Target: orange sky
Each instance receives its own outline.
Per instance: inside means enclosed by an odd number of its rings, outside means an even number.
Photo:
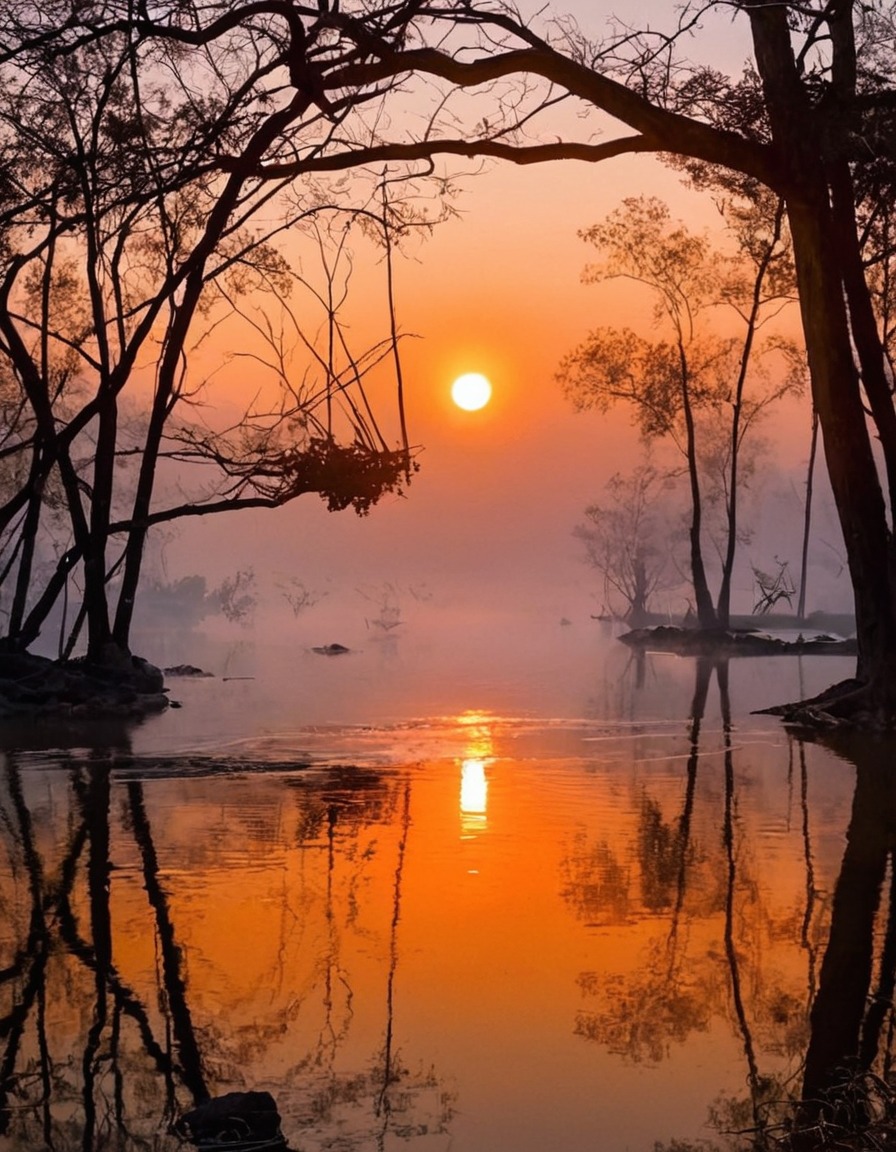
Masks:
[[[581,270],[595,253],[577,237],[577,230],[597,222],[628,196],[658,195],[692,226],[716,225],[717,215],[708,201],[684,190],[677,175],[651,157],[628,157],[592,166],[574,162],[525,168],[495,165],[463,181],[458,218],[444,224],[397,267],[398,317],[402,330],[420,336],[404,346],[410,438],[422,447],[419,472],[406,499],[388,498],[363,521],[350,512],[329,516],[316,497],[305,497],[283,511],[244,518],[237,533],[225,517],[190,531],[191,540],[171,549],[177,571],[189,571],[192,555],[209,556],[226,541],[225,572],[248,562],[311,577],[341,580],[422,578],[476,581],[483,575],[505,584],[519,577],[553,593],[557,611],[564,611],[562,588],[574,599],[600,583],[580,560],[581,548],[571,534],[586,505],[598,498],[612,473],[634,465],[640,450],[625,413],[576,415],[553,379],[559,360],[595,325],[611,323],[644,327],[648,316],[632,312],[632,294],[619,286],[582,286]],[[450,403],[449,390],[454,377],[464,371],[486,372],[494,384],[494,401],[481,413],[459,413]],[[806,458],[809,416],[791,408],[789,438],[793,460]],[[667,5],[647,6],[665,15]],[[719,54],[731,46],[716,40]],[[582,19],[589,6],[577,4]]]

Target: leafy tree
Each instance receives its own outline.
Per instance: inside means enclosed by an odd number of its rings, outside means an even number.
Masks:
[[[245,624],[249,622],[257,604],[257,599],[253,589],[255,580],[254,569],[238,570],[232,577],[226,577],[209,598],[216,605],[227,620],[232,623]]]
[[[776,307],[783,296],[780,282],[765,286],[767,274],[781,254],[780,210],[764,242],[758,229],[745,231],[757,259],[752,277],[739,260],[726,258],[713,247],[708,238],[672,221],[667,207],[655,198],[629,199],[605,221],[581,234],[603,254],[602,262],[585,269],[587,283],[620,276],[645,285],[653,299],[653,319],[662,336],[653,342],[627,329],[597,329],[563,361],[558,375],[567,395],[577,407],[605,409],[620,400],[631,404],[644,439],[669,438],[684,457],[690,504],[690,567],[699,623],[704,628],[729,626],[730,592],[738,532],[737,499],[743,479],[743,451],[745,434],[766,408],[791,386],[790,379],[774,387],[746,389],[748,376],[758,376],[755,361],[765,349],[757,348],[756,338],[767,302]],[[705,560],[704,527],[708,482],[725,505],[725,540],[721,547],[722,571],[718,601],[713,602]],[[731,303],[744,323],[744,337],[718,337],[710,320],[722,303]],[[714,459],[713,477],[701,468],[701,456]],[[701,438],[701,413],[705,427]]]

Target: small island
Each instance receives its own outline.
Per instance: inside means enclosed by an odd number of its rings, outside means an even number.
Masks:
[[[679,655],[724,658],[743,656],[793,655],[830,655],[851,656],[857,653],[856,640],[822,631],[805,630],[729,629],[700,629],[669,625],[659,625],[635,629],[621,635],[618,640],[630,647],[643,650],[675,653]]]

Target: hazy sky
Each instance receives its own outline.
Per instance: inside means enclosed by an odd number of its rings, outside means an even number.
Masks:
[[[435,586],[461,583],[516,587],[564,612],[563,601],[591,592],[600,597],[599,579],[584,564],[572,530],[613,472],[633,465],[640,451],[626,413],[577,415],[565,401],[553,376],[560,360],[593,326],[612,322],[644,327],[644,308],[619,289],[581,285],[581,270],[594,253],[577,236],[577,230],[597,222],[625,197],[648,194],[665,198],[690,223],[717,223],[711,205],[683,189],[678,176],[651,157],[628,157],[592,166],[574,162],[525,168],[493,165],[463,180],[457,215],[398,265],[398,317],[402,330],[419,336],[404,347],[410,439],[421,446],[420,469],[405,499],[387,498],[363,520],[350,511],[331,516],[315,496],[305,497],[277,513],[246,514],[202,524],[167,550],[173,576],[217,563],[224,571],[247,565],[292,573],[315,583],[327,578],[340,582],[426,580]],[[493,403],[481,413],[461,413],[450,403],[449,390],[455,376],[464,371],[486,372],[494,386]],[[806,459],[809,416],[793,406],[783,434],[794,460]],[[710,40],[716,56],[730,55],[733,41],[730,36]],[[584,19],[591,4],[567,4]],[[669,6],[655,2],[646,9],[665,15]],[[798,545],[792,541],[787,555],[798,565]]]

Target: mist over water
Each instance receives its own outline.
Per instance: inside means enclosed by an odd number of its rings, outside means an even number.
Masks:
[[[565,618],[553,607],[402,603],[402,623],[388,629],[332,598],[305,615],[279,614],[254,628],[144,634],[139,649],[160,664],[191,662],[214,676],[170,679],[170,694],[181,706],[131,728],[44,734],[43,747],[3,753],[0,962],[22,968],[4,993],[22,1025],[9,1043],[0,1150],[100,1148],[102,1131],[120,1131],[119,1148],[175,1149],[169,1121],[203,1097],[258,1088],[273,1093],[291,1149],[517,1152],[653,1151],[655,1142],[715,1140],[711,1108],[727,1123],[760,1107],[762,1090],[784,1098],[799,1076],[849,816],[854,770],[830,751],[792,740],[776,720],[750,710],[813,692],[852,672],[851,659],[744,658],[713,668],[663,653],[636,657],[583,602]],[[45,1016],[28,1006],[33,986],[54,1009]],[[350,650],[329,656],[312,650],[335,642]]]
[[[284,613],[261,628],[172,635],[159,632],[140,637],[140,650],[159,665],[190,663],[214,674],[212,679],[170,678],[170,696],[183,707],[149,720],[134,733],[134,752],[220,746],[230,741],[273,737],[288,745],[290,733],[322,725],[344,728],[346,740],[355,726],[391,728],[411,722],[427,723],[479,711],[510,720],[616,722],[684,721],[688,717],[693,689],[693,660],[658,652],[640,658],[617,638],[626,628],[592,618],[587,602],[569,617],[545,608],[434,606],[425,603],[403,608],[404,621],[385,630],[361,609],[321,604],[306,618]],[[740,724],[770,728],[780,737],[778,721],[748,716],[754,710],[812,694],[854,671],[849,658],[803,659],[788,657],[734,660],[730,666],[731,699]],[[345,654],[325,655],[314,650],[334,643],[349,648]]]

